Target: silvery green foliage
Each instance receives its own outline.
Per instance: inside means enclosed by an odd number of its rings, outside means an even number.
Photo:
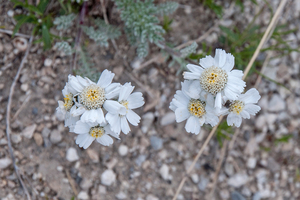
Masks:
[[[56,25],[57,25],[57,30],[65,30],[69,28],[69,27],[73,25],[73,22],[76,17],[76,15],[72,13],[72,14],[60,16],[61,17],[56,17],[53,23]]]
[[[165,41],[162,35],[166,32],[159,24],[159,20],[156,15],[159,14],[168,14],[171,12],[175,11],[177,7],[177,3],[171,2],[161,4],[157,6],[153,4],[153,0],[147,0],[143,1],[137,0],[114,0],[119,10],[121,10],[121,18],[125,23],[125,31],[128,39],[130,43],[138,46],[137,51],[138,56],[142,58],[148,54],[149,42],[157,44],[161,41]]]
[[[186,47],[185,48],[180,50],[181,56],[181,58],[185,58],[189,55],[196,52],[196,50],[198,46],[199,45],[195,42],[193,42],[190,46]]]
[[[54,47],[58,49],[58,50],[63,52],[67,55],[72,55],[73,51],[71,45],[70,47],[69,43],[62,41],[64,42],[57,42]]]
[[[100,46],[103,46],[108,47],[108,39],[114,39],[120,36],[121,34],[118,28],[115,27],[111,25],[105,23],[103,20],[98,19],[94,21],[96,22],[95,23],[98,27],[98,29],[94,29],[94,27],[90,27],[82,26],[82,30],[88,35],[90,39],[94,40],[94,41],[99,43]]]

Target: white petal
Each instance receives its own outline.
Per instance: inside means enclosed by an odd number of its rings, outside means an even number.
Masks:
[[[127,110],[125,107],[118,102],[113,100],[106,100],[103,105],[103,106],[107,112],[108,112],[112,114],[118,114],[125,115]]]
[[[190,116],[187,121],[185,127],[186,131],[192,133],[197,134],[195,135],[199,134],[199,133],[201,129],[200,123],[199,122],[199,118],[192,116]]]
[[[135,109],[140,107],[144,105],[145,101],[144,103],[144,99],[141,92],[135,92],[133,93],[129,96],[127,100],[128,102],[128,108],[131,109]]]
[[[114,115],[110,113],[107,113],[106,115],[106,119],[111,126],[111,130],[117,133],[118,134],[120,134],[121,128],[121,120],[119,114],[116,114]]]
[[[103,145],[105,146],[109,146],[109,145],[113,144],[113,139],[106,134],[105,135],[101,136],[103,137],[97,138],[97,142],[98,142]]]
[[[188,72],[184,72],[183,75],[184,79],[193,80],[195,79],[199,80],[200,76],[200,74],[196,73]]]
[[[70,76],[68,77],[69,79],[67,85],[70,88],[68,89],[73,89],[72,93],[75,94],[81,92],[84,88],[84,86],[78,82],[78,79],[74,76]]]
[[[188,95],[184,94],[184,92],[180,90],[177,90],[175,95],[174,96],[175,99],[179,101],[182,105],[186,105],[189,103],[190,97],[189,99]]]
[[[116,138],[116,139],[120,139],[119,136],[120,132],[118,133],[114,133],[116,132],[112,131],[111,127],[112,128],[110,125],[108,125],[104,127],[105,131],[105,133],[110,135]]]
[[[246,111],[251,115],[256,115],[256,113],[257,113],[261,110],[260,106],[252,104],[246,104],[244,108],[245,112]]]
[[[205,122],[206,121],[204,116],[199,118],[199,123],[201,127]]]
[[[205,123],[207,123],[211,125],[211,126],[215,126],[219,123],[219,119],[215,114],[211,113],[207,113],[205,116]]]
[[[214,66],[214,58],[210,56],[206,56],[205,58],[200,59],[200,65],[204,68],[208,68]]]
[[[88,138],[84,144],[83,147],[85,149],[87,149],[95,139],[96,138],[94,138],[90,136],[89,138],[88,136]]]
[[[219,94],[218,92],[215,98],[215,107],[217,107],[221,109],[222,105],[222,96],[220,91]]]
[[[244,102],[246,103],[244,104],[253,103],[257,103],[258,101],[261,97],[259,94],[259,92],[254,88],[252,88],[245,93],[246,94],[241,94],[239,98],[239,100],[243,101]]]
[[[224,50],[220,49],[216,49],[215,54],[214,61],[215,59],[215,66],[220,68],[224,68],[223,67],[226,61],[226,52]]]
[[[230,113],[227,117],[227,123],[230,127],[231,126],[235,125],[236,127],[240,127],[242,120],[241,116],[239,116],[233,113]]]
[[[195,80],[197,81],[194,81],[191,83],[188,91],[182,91],[184,92],[191,98],[195,99],[199,99],[200,98],[201,88],[199,80]]]
[[[223,67],[223,68],[225,71],[230,72],[234,66],[235,63],[234,60],[235,59],[234,56],[229,53],[227,53],[226,56],[226,61]]]
[[[178,123],[183,121],[186,120],[189,116],[190,118],[190,114],[187,108],[188,107],[179,107],[181,108],[177,108],[175,111],[176,122]]]
[[[105,88],[109,85],[110,85],[112,81],[115,74],[106,69],[101,73],[101,75],[97,83],[97,85],[98,85],[103,88]]]
[[[245,119],[250,119],[250,114],[244,109],[240,112],[240,116]]]
[[[77,108],[76,110],[76,108],[72,110],[70,110],[71,115],[74,117],[82,115],[86,110],[84,107],[81,107]]]
[[[131,83],[125,83],[124,86],[123,85],[120,89],[119,99],[118,100],[119,102],[123,100],[127,100],[127,99],[132,92],[134,88],[134,86],[131,86]]]
[[[124,134],[128,134],[130,132],[130,128],[128,123],[126,117],[121,117],[121,129]]]
[[[230,87],[225,86],[224,91],[224,92],[226,96],[229,100],[237,100],[238,96],[238,94],[232,91]]]
[[[70,93],[67,85],[65,85],[64,89],[62,91],[63,96],[66,97],[66,95],[68,95]]]
[[[191,72],[196,73],[200,75],[203,71],[204,69],[201,67],[197,65],[191,64],[187,64],[187,66],[186,66]]]
[[[229,76],[234,76],[238,78],[242,79],[243,75],[244,75],[242,70],[237,70],[235,69],[229,72],[228,73]]]
[[[85,142],[86,139],[87,141],[89,134],[81,134],[79,135],[78,135],[75,142],[77,143],[75,144],[79,144],[78,145]],[[80,145],[80,147],[84,146],[82,145],[84,144]]]
[[[86,87],[91,84],[90,83],[90,82],[80,76],[77,75],[76,78],[78,82],[79,83],[83,86]]]
[[[99,108],[96,110],[97,114],[97,120],[96,121],[100,124],[105,122],[105,119],[103,111],[101,108]]]
[[[141,118],[140,117],[139,115],[138,115],[133,111],[129,109],[126,115],[126,117],[129,122],[130,123],[135,126],[138,126],[138,122],[139,123]]]
[[[177,108],[173,102],[172,100],[169,107],[172,111],[174,111],[175,113],[176,108]]]
[[[98,110],[91,109],[93,110],[86,110],[83,114],[80,119],[82,122],[91,123],[97,122],[100,123],[105,122],[105,120],[103,112],[101,108],[96,109]]]
[[[91,127],[86,123],[84,123],[81,121],[77,121],[75,127],[74,132],[78,134],[84,134],[89,133]]]

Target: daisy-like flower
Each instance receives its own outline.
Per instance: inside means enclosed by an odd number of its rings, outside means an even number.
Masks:
[[[186,80],[182,84],[182,90],[178,90],[174,96],[169,108],[175,112],[176,122],[181,122],[187,119],[185,127],[186,131],[196,134],[199,134],[201,127],[204,123],[214,126],[218,124],[219,120],[212,105],[208,102],[207,102],[201,97],[198,99],[193,98],[198,95],[189,91],[190,86],[194,82]]]
[[[238,96],[244,91],[245,83],[242,79],[243,73],[241,70],[231,70],[234,66],[234,57],[230,53],[226,53],[225,51],[220,49],[216,49],[214,58],[211,56],[207,56],[204,58],[200,59],[200,64],[202,67],[188,63],[187,67],[191,72],[184,72],[184,78],[193,81],[189,89],[190,93],[197,91],[199,94],[207,99],[207,101],[214,101],[215,103],[214,107],[221,110],[223,97],[225,97],[230,100],[237,100]]]
[[[77,99],[76,106],[79,107],[70,113],[74,116],[80,116],[81,114],[80,120],[83,122],[88,122],[92,123],[94,122],[101,123],[105,122],[104,114],[102,108],[103,107],[106,111],[111,112],[121,112],[121,111],[125,112],[126,108],[122,105],[112,99],[117,97],[119,93],[120,89],[120,83],[111,83],[115,74],[107,70],[104,70],[101,75],[97,83],[93,82],[87,78],[83,78],[79,76],[75,76],[69,75],[69,80],[67,84],[71,89],[74,96]]]
[[[80,120],[76,123],[74,130],[75,133],[80,135],[77,136],[76,143],[77,144],[85,149],[87,149],[95,139],[98,143],[99,143],[105,146],[109,146],[109,145],[113,144],[113,139],[109,136],[112,136],[118,139],[119,139],[118,135],[113,132],[110,125],[105,123],[98,124],[97,122],[93,123],[85,123]]]
[[[240,127],[242,120],[242,118],[246,119],[250,119],[250,115],[254,115],[261,110],[260,106],[256,105],[255,105],[261,97],[258,91],[254,88],[253,88],[249,90],[244,94],[241,94],[238,98],[238,99],[233,101],[229,104],[228,108],[223,109],[222,114],[228,114],[227,119],[227,123],[230,127],[231,126],[235,125],[236,127]]]
[[[65,122],[65,127],[69,127],[71,132],[72,131],[73,131],[74,126],[79,119],[79,117],[74,117],[69,113],[76,109],[75,103],[73,100],[73,95],[70,91],[67,85],[66,85],[62,91],[64,97],[64,101],[58,101],[58,106],[56,109],[56,115],[60,120],[64,120]]]
[[[144,100],[141,92],[138,92],[132,93],[134,86],[131,86],[131,83],[126,83],[121,87],[118,102],[126,108],[126,113],[121,110],[118,112],[110,112],[106,114],[106,120],[111,124],[112,128],[113,131],[119,134],[120,134],[121,129],[123,133],[127,134],[130,132],[130,128],[128,122],[136,127],[140,121],[140,116],[135,113],[132,109],[135,109],[140,107],[144,105]]]

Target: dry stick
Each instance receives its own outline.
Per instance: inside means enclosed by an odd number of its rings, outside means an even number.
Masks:
[[[13,35],[13,31],[8,30],[4,29],[0,29],[0,33],[5,33],[11,35]],[[32,36],[28,35],[19,33],[15,33],[15,37],[16,36],[27,38],[30,38]]]
[[[29,101],[31,97],[30,93],[26,98],[21,106],[17,111],[13,117],[12,120],[14,121],[17,117],[27,104]]]
[[[268,52],[265,60],[262,66],[261,70],[261,74],[263,74],[265,69],[268,64],[271,57],[271,53],[269,52]],[[261,82],[262,77],[259,73],[259,75],[254,86],[256,88],[257,88],[259,83]]]
[[[273,29],[276,24],[277,19],[282,11],[287,1],[288,0],[282,0],[275,13],[271,21],[258,46],[249,63],[246,69],[244,74],[243,79],[244,80],[248,73],[253,63],[257,57],[259,52],[266,41],[267,38]],[[187,178],[191,172],[195,164],[201,155],[204,149],[208,144],[213,135],[217,128],[220,123],[223,116],[219,118],[221,119],[220,120],[219,123],[214,127],[208,136],[199,152],[198,153],[189,169],[183,178],[179,186],[176,191],[175,196],[174,194],[173,200],[176,200],[178,195],[182,188]]]
[[[78,191],[77,190],[73,179],[70,174],[68,170],[65,170],[68,180],[75,195],[76,197],[78,195]]]
[[[13,95],[15,86],[20,76],[21,71],[23,68],[25,62],[29,53],[30,48],[33,40],[33,36],[31,36],[29,40],[28,46],[25,53],[23,58],[20,64],[19,68],[15,77],[10,88],[10,90],[7,107],[6,116],[6,132],[8,143],[9,152],[12,159],[13,164],[15,172],[22,187],[27,197],[27,199],[31,200],[30,194],[29,193],[20,175],[18,167],[16,165],[15,158],[13,152],[10,136],[11,132],[10,123],[10,115],[12,100]]]
[[[245,70],[245,72],[243,78],[244,79],[245,79],[251,68],[251,67],[256,59],[263,45],[264,45],[271,33],[271,31],[273,31],[276,24],[277,20],[279,17],[287,1],[288,0],[282,0],[275,13],[268,27],[263,36],[263,37],[260,42],[250,61]]]

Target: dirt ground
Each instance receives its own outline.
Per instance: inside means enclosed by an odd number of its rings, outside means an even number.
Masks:
[[[100,72],[106,69],[113,71],[116,75],[113,81],[122,83],[129,82],[136,86],[135,90],[144,93],[145,107],[135,110],[143,119],[138,127],[131,126],[132,131],[127,135],[121,134],[121,140],[116,140],[112,146],[106,148],[95,142],[86,150],[78,147],[75,143],[76,134],[70,133],[63,123],[57,119],[55,112],[57,101],[63,98],[61,91],[67,81],[72,57],[62,55],[54,49],[45,52],[40,44],[32,44],[27,61],[15,88],[11,111],[12,142],[17,164],[27,187],[33,199],[87,199],[104,200],[117,199],[156,200],[172,199],[181,180],[203,143],[210,130],[207,125],[199,135],[187,134],[184,128],[185,122],[176,124],[174,114],[168,107],[176,90],[180,89],[180,83],[183,79],[182,75],[176,75],[179,66],[168,68],[167,63],[158,61],[140,70],[133,69],[157,55],[159,51],[154,45],[148,56],[140,61],[135,54],[135,47],[130,47],[124,33],[116,42],[122,55],[117,55],[111,43],[108,49],[89,42],[87,48],[96,69]],[[243,122],[242,127],[237,130],[225,151],[225,156],[219,173],[217,166],[223,151],[215,137],[211,140],[180,193],[178,199],[193,200],[211,199],[254,200],[264,199],[291,200],[300,199],[300,149],[299,145],[300,105],[300,54],[295,52],[281,57],[275,52],[270,52],[271,59],[262,73],[284,85],[287,89],[266,79],[262,78],[257,87],[262,97],[259,103],[262,109],[257,116]],[[179,0],[180,6],[172,16],[171,31],[165,35],[166,41],[178,45],[197,38],[217,23],[227,26],[246,26],[253,18],[258,9],[265,4],[262,0],[256,5],[247,0],[243,2],[246,9],[242,12],[238,6],[231,6],[232,1],[222,1],[225,17],[220,19],[210,10],[206,8],[198,1]],[[10,158],[7,144],[5,119],[9,90],[24,54],[13,45],[13,40],[9,34],[0,33],[0,196],[1,200],[27,199],[16,177]],[[288,28],[299,28],[300,6],[299,1],[289,1],[278,23],[288,24]],[[0,27],[13,31],[15,20],[8,15],[8,11],[13,9],[13,3],[0,0]],[[214,49],[219,46],[220,29],[217,28],[203,40]],[[267,27],[271,15],[266,11],[254,22],[263,27]],[[300,32],[292,33],[285,39],[290,41],[294,48],[299,48]],[[113,25],[124,26],[113,7],[108,18]],[[103,17],[100,5],[96,4],[88,15]],[[248,88],[253,87],[259,77],[256,73],[246,79]],[[19,32],[30,36],[31,26],[23,26]],[[279,1],[268,1],[271,7],[276,11]],[[69,31],[70,36],[76,37],[76,26]],[[286,142],[278,141],[285,136],[289,136]],[[218,171],[217,183],[213,184],[214,178]],[[51,65],[47,65],[45,61],[52,61]],[[84,35],[82,41],[89,40]],[[126,59],[130,66],[125,65]]]

